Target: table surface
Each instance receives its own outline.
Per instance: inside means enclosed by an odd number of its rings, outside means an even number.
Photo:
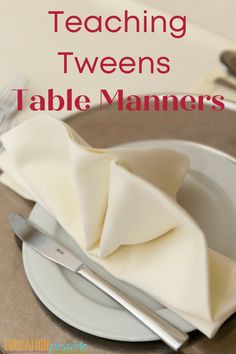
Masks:
[[[4,186],[0,184],[0,233],[1,251],[0,274],[0,307],[1,319],[0,323],[1,345],[4,338],[37,339],[48,339],[52,342],[66,342],[70,343],[74,340],[83,340],[87,345],[87,353],[91,354],[110,353],[161,354],[168,354],[174,352],[160,341],[145,343],[128,343],[106,340],[82,332],[67,325],[50,313],[40,302],[33,293],[24,273],[20,248],[9,227],[8,217],[11,212],[15,211],[27,216],[32,208],[33,204],[26,201]],[[99,147],[105,147],[130,141],[163,138],[174,138],[195,141],[215,147],[231,154],[236,157],[236,113],[226,110],[222,113],[209,111],[207,115],[199,112],[184,112],[178,120],[173,113],[141,112],[117,112],[115,105],[102,110],[94,109],[89,112],[69,118],[68,123],[74,128],[92,145]],[[182,351],[186,354],[236,354],[236,316],[232,316],[223,326],[211,341],[197,331],[192,332],[190,342]]]

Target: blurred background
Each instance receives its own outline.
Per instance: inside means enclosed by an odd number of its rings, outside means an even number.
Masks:
[[[236,46],[236,23],[235,19],[236,5],[235,0],[210,0],[206,1],[180,0],[176,1],[168,0],[118,0],[114,1],[104,0],[71,0],[66,2],[61,0],[44,0],[38,1],[24,0],[18,1],[10,0],[6,1],[0,0],[0,87],[4,85],[10,78],[17,74],[22,75],[28,79],[29,94],[44,94],[49,87],[54,87],[58,94],[70,86],[78,94],[85,94],[91,97],[92,102],[95,106],[99,101],[99,92],[101,88],[107,88],[111,93],[120,88],[124,89],[126,94],[133,94],[175,92],[222,94],[227,98],[236,100],[236,90],[215,82],[218,77],[223,77],[232,81],[233,77],[228,77],[219,59],[220,54],[227,49],[234,50]],[[64,10],[66,15],[77,15],[82,18],[91,15],[101,15],[106,16],[114,14],[119,15],[123,13],[126,8],[133,14],[142,14],[144,9],[148,10],[150,14],[179,15],[186,15],[188,20],[186,37],[178,40],[156,33],[101,33],[89,34],[84,31],[76,33],[69,33],[64,30],[59,33],[53,33],[53,18],[46,13],[50,10]],[[166,56],[170,57],[172,70],[169,74],[164,75],[145,73],[141,75],[135,73],[128,75],[117,73],[108,75],[97,72],[93,75],[87,74],[79,75],[74,68],[68,75],[63,74],[62,58],[57,56],[57,51],[72,50],[79,58],[111,55],[118,59],[123,56],[131,56],[136,57],[148,55],[153,57]],[[39,113],[32,113],[27,108],[17,115],[18,122]],[[71,113],[64,111],[52,113],[55,117],[65,118]]]

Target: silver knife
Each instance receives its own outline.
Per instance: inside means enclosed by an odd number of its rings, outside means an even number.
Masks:
[[[188,340],[189,336],[165,320],[155,313],[131,298],[120,290],[112,285],[86,266],[76,257],[56,240],[52,237],[39,229],[29,221],[18,214],[14,213],[10,215],[10,222],[12,229],[17,237],[21,239],[25,243],[32,249],[41,255],[54,262],[72,271],[81,276],[115,300],[145,325],[153,332],[159,336],[169,347],[176,351],[182,347],[184,343]]]

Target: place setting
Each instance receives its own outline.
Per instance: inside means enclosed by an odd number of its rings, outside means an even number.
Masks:
[[[22,257],[27,278],[36,295],[51,312],[71,326],[93,335],[117,341],[135,342],[163,340],[175,351],[187,341],[191,346],[191,341],[186,334],[197,329],[209,338],[214,337],[221,325],[235,311],[234,278],[236,253],[235,244],[235,213],[236,195],[233,188],[236,175],[235,158],[231,155],[236,149],[233,143],[226,152],[218,150],[214,140],[210,147],[203,144],[205,138],[200,129],[194,132],[199,142],[187,141],[189,133],[188,127],[197,119],[207,122],[205,128],[214,127],[224,118],[233,125],[235,112],[230,108],[223,113],[210,113],[207,106],[205,112],[191,112],[190,116],[181,111],[172,113],[141,112],[135,118],[128,112],[124,115],[113,106],[100,113],[96,108],[89,113],[84,113],[88,119],[78,115],[63,123],[47,115],[34,118],[4,134],[1,138],[4,148],[1,158],[1,165],[3,182],[24,197],[36,202],[28,220],[13,211],[10,217],[11,232],[23,240]],[[95,126],[99,122],[101,131],[108,131],[109,138],[116,146],[109,148],[96,148],[89,145],[71,126],[86,136],[91,128],[91,123]],[[136,119],[136,135],[124,133],[132,119]],[[185,129],[176,129],[174,139],[170,127],[173,118],[177,127],[188,119]],[[97,147],[104,142],[102,133],[97,132]],[[142,128],[148,123],[150,128],[144,134]],[[226,129],[219,140],[226,139]],[[105,117],[112,116],[112,122]],[[169,125],[169,135],[165,128]],[[58,244],[52,244],[54,238]]]
[[[23,0],[22,4],[1,6],[2,19],[0,26],[6,35],[0,40],[2,77],[0,92],[0,228],[1,257],[0,268],[1,289],[0,354],[48,353],[119,354],[169,354],[177,352],[184,354],[236,354],[236,314],[236,134],[236,54],[232,33],[228,34],[221,19],[216,30],[216,20],[221,11],[218,3],[210,14],[208,6],[199,17],[200,3],[192,9],[182,0],[176,6],[160,1],[158,8],[152,0],[145,4],[138,0],[112,4],[104,0],[74,6],[59,1],[50,5],[43,1],[36,4]],[[225,11],[231,29],[230,6],[227,2]],[[10,18],[15,28],[9,25]]]

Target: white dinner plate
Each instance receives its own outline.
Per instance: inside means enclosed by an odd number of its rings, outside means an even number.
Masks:
[[[128,341],[147,341],[158,340],[157,336],[107,296],[78,276],[47,260],[24,245],[23,250],[24,267],[29,281],[35,293],[48,309],[65,322],[76,328],[94,335],[115,340]],[[235,186],[236,176],[236,159],[222,152],[206,146],[190,142],[175,140],[158,140],[152,141],[132,142],[124,146],[157,146],[171,148],[184,152],[190,158],[190,168],[187,176],[178,194],[178,201],[192,216],[199,224],[205,233],[210,247],[236,260],[236,190]],[[192,326],[139,290],[115,279],[93,262],[86,257],[75,242],[68,236],[50,215],[37,204],[33,210],[30,217],[34,222],[57,238],[95,270],[113,283],[126,291],[183,330],[188,332],[194,329]]]

